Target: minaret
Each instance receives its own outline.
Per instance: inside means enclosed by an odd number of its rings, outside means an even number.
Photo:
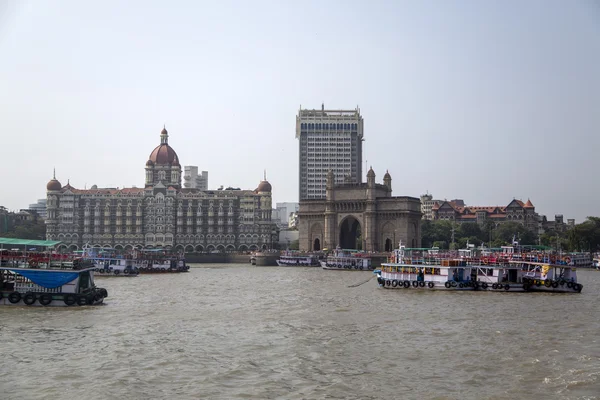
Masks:
[[[391,197],[392,188],[391,183],[392,179],[391,178],[391,174],[390,176],[389,171],[386,170],[386,174],[384,176],[384,180],[383,178],[384,184],[388,190],[388,197]]]
[[[326,177],[326,194],[325,217],[324,235],[323,242],[323,248],[333,249],[337,247],[336,227],[335,198],[334,187],[335,177],[333,171],[329,170]],[[314,238],[310,240],[314,240]]]
[[[365,251],[379,251],[378,246],[377,238],[375,234],[376,230],[375,226],[376,224],[376,201],[375,178],[375,174],[371,166],[367,174],[366,204],[364,215],[365,226],[363,228],[363,238],[365,245]]]

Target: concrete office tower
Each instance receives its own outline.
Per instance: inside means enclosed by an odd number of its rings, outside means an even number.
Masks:
[[[201,190],[208,190],[208,171],[202,171],[201,175],[198,172],[198,166],[184,166],[184,188],[193,188]]]
[[[347,183],[362,183],[362,162],[363,120],[358,107],[354,110],[325,110],[324,104],[320,110],[306,110],[300,109],[296,119],[296,137],[299,141],[299,192],[300,200],[325,198],[326,178],[328,171],[333,171],[336,184]]]

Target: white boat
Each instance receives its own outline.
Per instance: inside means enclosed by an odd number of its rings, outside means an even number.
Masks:
[[[141,273],[187,272],[189,269],[185,262],[185,258],[181,255],[173,254],[161,249],[142,250],[136,249],[124,252],[119,250],[106,248],[93,248],[85,246],[81,254],[82,258],[93,262],[96,266],[95,272],[100,276],[110,276],[129,277],[136,276]]]
[[[278,266],[320,266],[318,256],[308,253],[300,253],[287,251],[282,253],[277,261]]]
[[[325,260],[320,260],[320,263],[323,269],[332,270],[373,270],[371,259],[368,254],[362,253],[356,250],[336,249],[334,253],[327,256]]]
[[[67,269],[40,268],[22,267],[17,268],[9,267],[0,267],[0,305],[23,305],[62,306],[85,305],[95,305],[102,304],[104,299],[108,294],[106,289],[96,287],[94,280],[94,267],[78,269],[73,268]]]
[[[583,290],[583,285],[577,281],[576,267],[565,265],[561,265],[527,261],[512,261],[511,263],[521,269],[523,274],[524,279],[527,283],[529,291],[536,292],[573,293],[579,293]]]
[[[510,292],[520,292],[529,291],[530,287],[529,283],[523,272],[519,266],[514,264],[505,263],[494,265],[490,264],[482,265],[475,265],[471,266],[475,280],[475,290],[482,290]]]
[[[463,260],[444,259],[439,263],[429,265],[421,253],[417,254],[413,257],[412,251],[401,245],[399,249],[395,249],[389,263],[382,263],[381,268],[374,271],[376,275],[379,286],[388,289],[411,289],[434,290],[456,290],[461,291],[474,290],[476,286],[475,270]]]

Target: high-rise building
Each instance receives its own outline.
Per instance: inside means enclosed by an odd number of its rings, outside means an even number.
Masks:
[[[208,190],[208,171],[202,171],[200,175],[198,172],[199,171],[197,166],[184,166],[184,188],[192,188],[202,190]]]
[[[306,110],[300,109],[296,119],[296,137],[299,141],[299,192],[300,200],[311,199],[324,199],[326,192],[326,175],[331,170],[334,174],[336,184],[347,183],[362,183],[362,162],[363,120],[358,107],[354,110],[325,110],[323,104],[321,109]]]
[[[295,202],[283,202],[281,203],[276,203],[276,207],[278,219],[276,222],[281,225],[289,226],[289,220],[291,215],[298,212],[299,208],[299,203]]]

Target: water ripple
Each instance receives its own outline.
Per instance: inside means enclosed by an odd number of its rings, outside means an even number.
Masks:
[[[600,373],[599,319],[595,317],[600,291],[600,273],[585,270],[578,273],[586,283],[582,295],[560,295],[497,293],[452,293],[379,290],[373,281],[354,287],[348,286],[368,279],[370,274],[323,271],[315,268],[265,268],[242,265],[211,265],[194,268],[187,274],[143,276],[133,279],[97,279],[110,292],[105,306],[75,308],[5,307],[0,310],[0,394],[7,399],[144,399],[149,398],[210,399],[515,399],[599,399]]]

